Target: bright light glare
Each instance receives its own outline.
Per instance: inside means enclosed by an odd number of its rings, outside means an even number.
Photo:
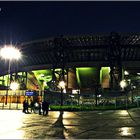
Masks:
[[[65,87],[65,82],[64,81],[60,81],[59,84],[60,87],[64,89]]]
[[[38,107],[40,105],[37,103],[35,103],[35,107]]]
[[[11,45],[5,45],[4,48],[3,47],[0,51],[0,56],[4,58],[5,59],[10,59],[8,60],[14,59],[18,60],[21,56],[21,52],[17,49]]]
[[[125,76],[126,75],[129,75],[129,72],[128,71],[124,71]]]
[[[0,118],[1,125],[0,130],[0,139],[24,139],[25,131],[20,129],[23,125],[23,118],[24,116],[22,112],[20,111],[11,110],[7,110],[3,111],[4,110],[0,110],[1,117]],[[9,127],[4,127],[7,126]]]
[[[40,74],[40,76],[41,78],[45,76],[44,74]]]
[[[101,97],[101,95],[98,95],[98,97]]]
[[[44,80],[43,85],[46,86],[47,86],[47,84]]]
[[[64,93],[66,93],[66,89],[64,87],[63,92]]]
[[[122,80],[120,83],[121,88],[125,88],[127,86],[126,81]]]
[[[119,111],[120,114],[126,116],[124,115],[128,115],[128,112],[126,110],[123,110]]]
[[[120,127],[121,135],[124,136],[129,136],[133,134],[135,134],[134,129],[135,128],[129,127],[122,127],[121,129]]]
[[[14,92],[15,91],[18,89],[19,84],[15,82],[12,82],[10,85],[10,90],[11,88]]]

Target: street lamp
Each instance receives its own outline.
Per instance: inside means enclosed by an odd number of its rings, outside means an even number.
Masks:
[[[6,100],[5,104],[7,105],[8,90],[9,89],[10,77],[9,79],[10,71],[10,66],[11,62],[14,58],[16,60],[20,59],[21,55],[21,54],[20,50],[15,47],[12,45],[4,45],[3,49],[2,47],[0,51],[0,56],[5,59],[9,60],[8,63],[8,74],[7,85],[6,96]]]
[[[63,91],[65,88],[65,82],[63,81],[61,81],[60,80],[59,85],[61,89],[61,106],[63,106]]]
[[[124,75],[129,75],[129,72],[128,71],[124,71]]]
[[[11,88],[14,92],[18,89],[19,85],[17,82],[11,82],[10,86],[10,90]],[[18,96],[15,97],[17,97],[17,110],[18,108]],[[14,94],[16,95],[16,93]]]
[[[59,84],[59,85],[63,90],[65,87],[65,82],[64,81],[60,81]]]
[[[122,80],[120,83],[121,88],[124,90],[124,89],[127,85],[125,80]]]
[[[124,80],[123,79],[120,83],[120,85],[123,90],[124,92],[125,90],[126,99],[125,98],[126,102],[126,110],[127,108],[127,93],[126,93],[125,89],[127,85],[126,81]]]
[[[11,82],[10,86],[10,90],[11,88],[14,92],[15,91],[18,89],[19,85],[19,84],[15,82]]]
[[[16,48],[12,45],[4,45],[4,46],[0,51],[0,56],[5,59],[11,60],[14,59],[18,60],[21,56],[21,52]]]

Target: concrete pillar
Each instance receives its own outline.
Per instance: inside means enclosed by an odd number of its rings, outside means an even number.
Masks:
[[[67,77],[68,81],[68,83],[67,81],[68,85],[67,88],[70,89],[77,89],[78,87],[76,76],[76,70],[74,69],[69,69],[68,74],[68,79]]]
[[[110,67],[101,67],[100,72],[100,83],[102,88],[109,88],[110,86]]]

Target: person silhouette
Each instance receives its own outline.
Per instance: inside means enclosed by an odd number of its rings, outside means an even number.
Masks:
[[[45,99],[42,103],[43,116],[44,115],[48,115],[49,105],[49,104]]]
[[[32,99],[30,103],[31,113],[33,112],[31,111],[35,112],[34,107],[34,101]]]
[[[29,105],[27,99],[25,99],[23,103],[23,112],[25,113],[29,113],[28,109]]]

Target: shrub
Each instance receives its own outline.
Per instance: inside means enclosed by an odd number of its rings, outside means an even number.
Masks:
[[[113,110],[122,109],[126,109],[126,106],[125,105],[121,106],[117,106],[116,109],[114,105],[100,106],[86,105],[65,105],[61,106],[55,105],[51,105],[50,108],[50,110],[55,111],[86,111],[101,110]],[[132,108],[137,106],[133,104],[134,105],[128,105],[127,109],[128,108]]]

